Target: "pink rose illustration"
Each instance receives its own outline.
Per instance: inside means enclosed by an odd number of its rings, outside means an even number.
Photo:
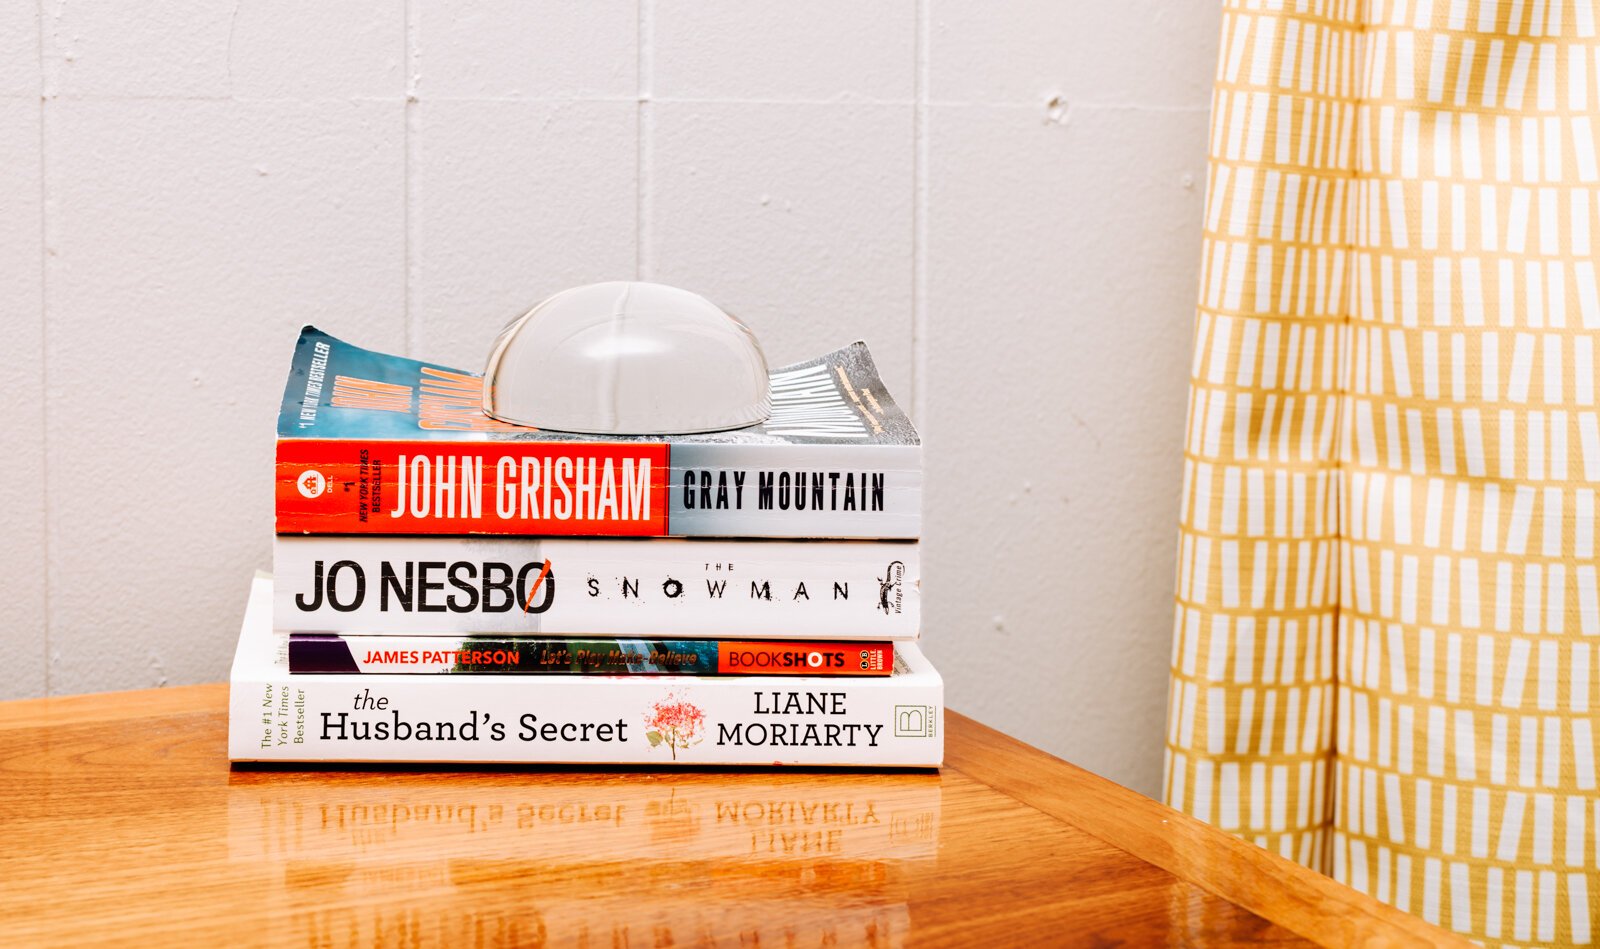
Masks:
[[[646,736],[652,748],[665,743],[672,752],[672,757],[675,761],[678,748],[687,748],[703,739],[705,723],[703,711],[697,706],[670,693],[665,699],[653,703],[645,716]]]

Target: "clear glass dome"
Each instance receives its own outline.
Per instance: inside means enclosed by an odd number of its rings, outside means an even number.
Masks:
[[[689,434],[740,428],[764,421],[771,414],[767,362],[755,337],[744,324],[699,294],[661,284],[620,281],[580,286],[552,295],[504,327],[491,350],[484,375],[483,403],[486,414],[505,422],[559,431],[593,434]]]

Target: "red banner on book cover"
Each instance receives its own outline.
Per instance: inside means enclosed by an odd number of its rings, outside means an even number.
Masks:
[[[717,672],[725,674],[784,675],[842,675],[888,676],[893,672],[893,646],[889,643],[825,643],[751,641],[719,643]]]
[[[668,445],[657,443],[573,443],[487,444],[480,448],[457,442],[439,444],[433,452],[425,442],[326,439],[281,439],[277,445],[275,501],[278,533],[340,533],[463,534],[481,532],[556,535],[623,536],[661,536],[667,532]]]

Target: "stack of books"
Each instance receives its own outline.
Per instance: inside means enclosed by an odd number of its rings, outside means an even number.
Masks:
[[[919,650],[921,455],[917,432],[884,388],[863,343],[771,373],[772,418],[748,429],[692,436],[580,436],[504,424],[482,414],[479,375],[355,347],[308,326],[298,339],[277,427],[274,575],[254,582],[232,671],[229,756],[236,761],[336,761],[937,766],[942,763],[943,682]]]

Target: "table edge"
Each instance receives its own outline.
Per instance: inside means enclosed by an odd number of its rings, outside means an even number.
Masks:
[[[1375,941],[1398,945],[1470,947],[1467,940],[1274,853],[1081,768],[954,711],[948,711],[946,765],[1022,803],[1069,824],[1319,945],[1344,946]]]

